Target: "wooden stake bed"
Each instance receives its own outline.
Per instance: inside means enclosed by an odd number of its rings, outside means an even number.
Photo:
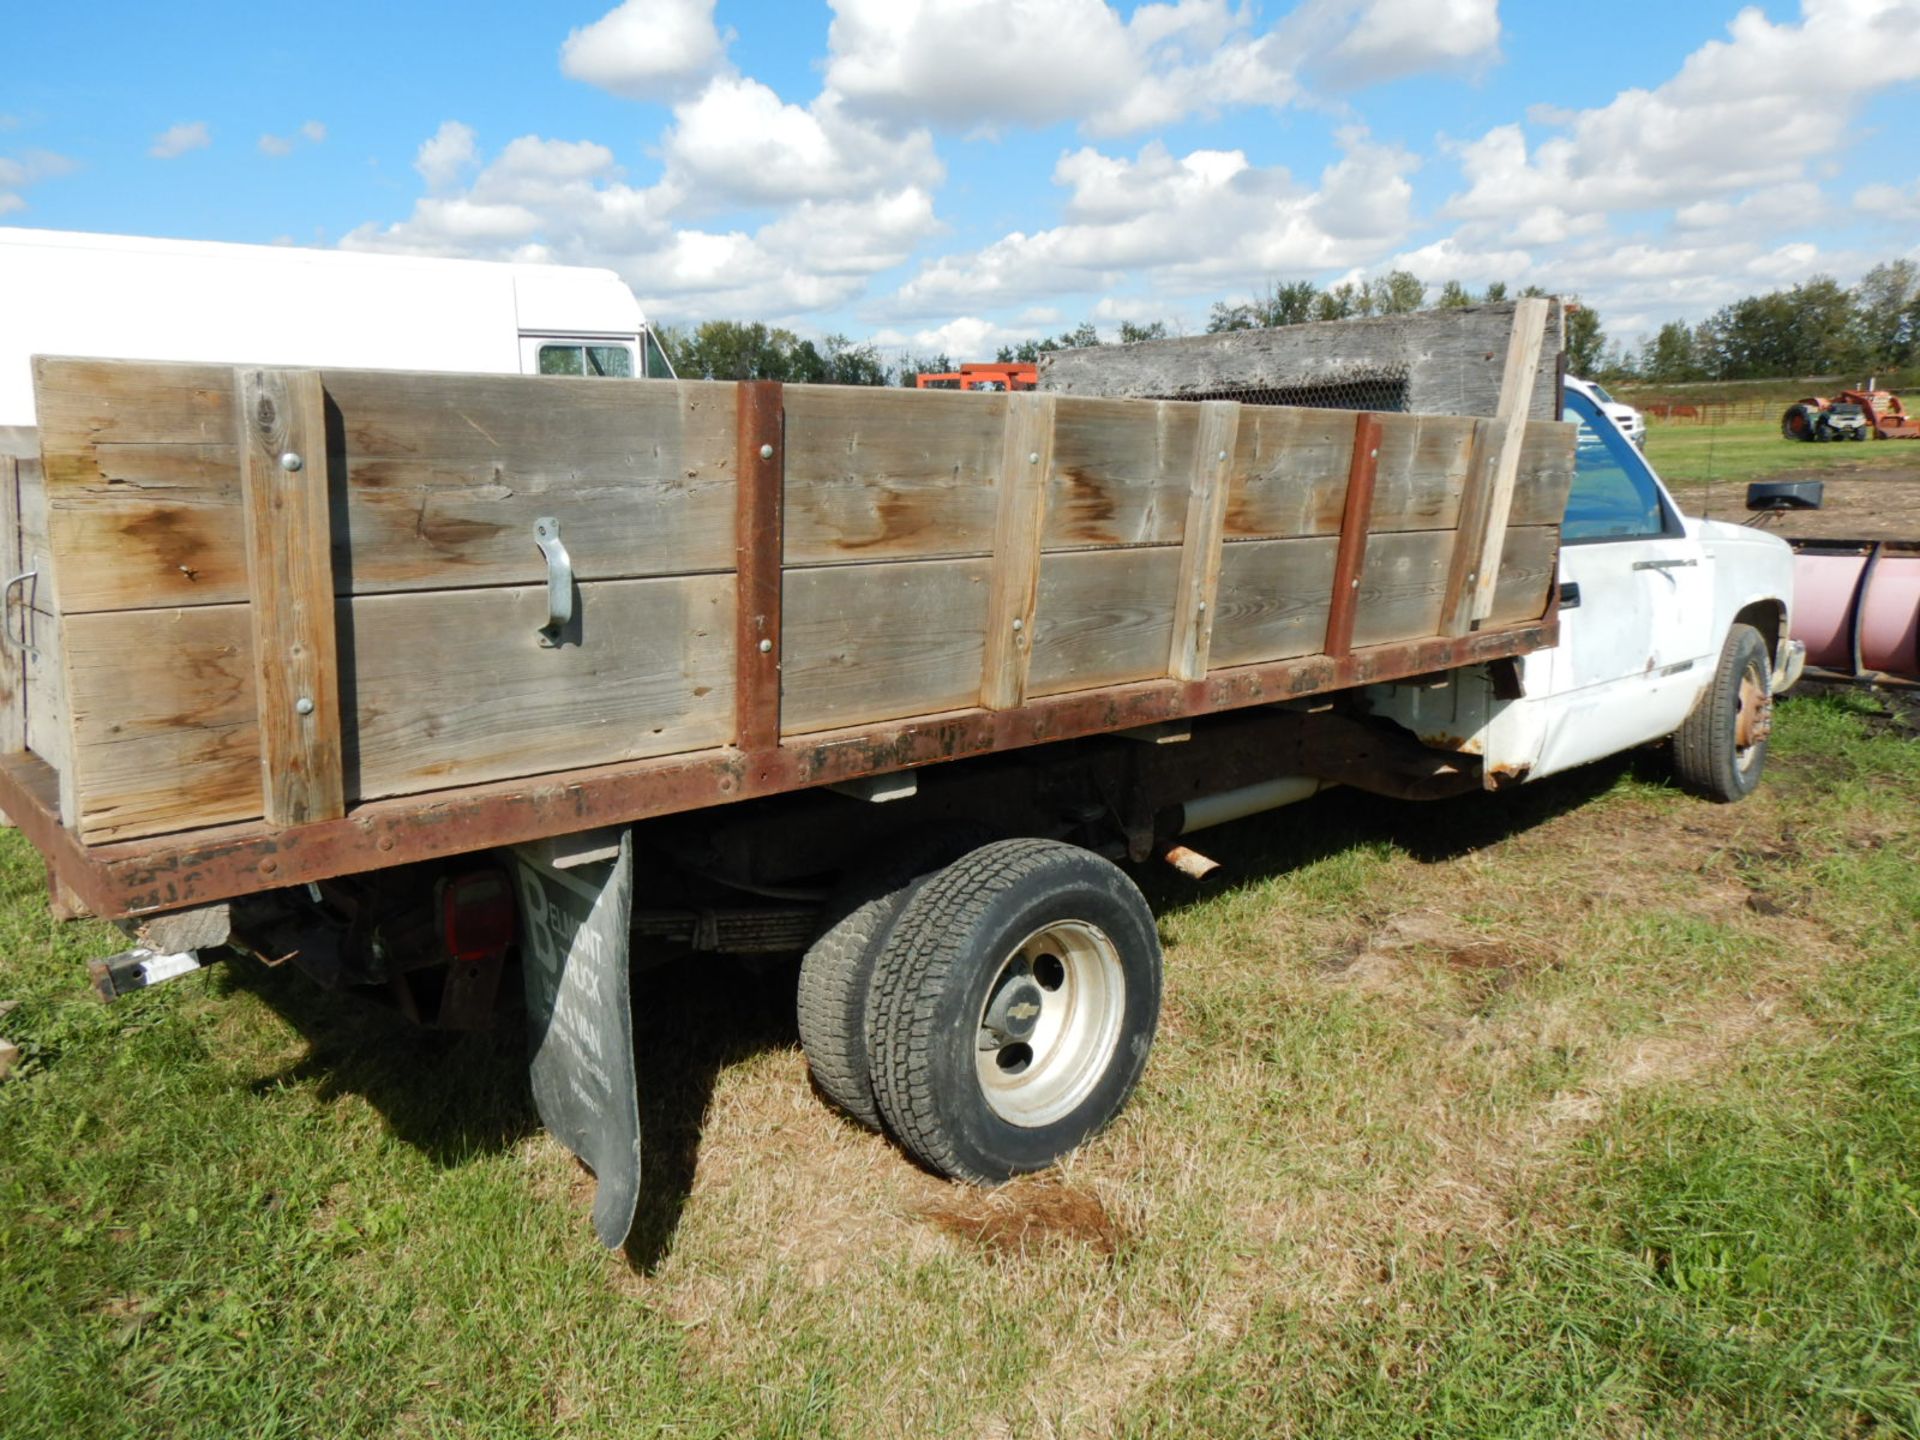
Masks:
[[[22,655],[10,639],[0,698],[0,800],[75,893],[101,914],[132,914],[983,753],[1442,669],[1550,644],[1559,522],[1573,468],[1572,427],[1550,422],[1062,396],[333,371],[42,359],[35,366],[44,485],[15,481],[6,514],[45,513],[32,630],[58,660],[37,732],[19,724]],[[555,570],[539,526],[552,526],[572,573]],[[1498,556],[1491,586],[1476,584],[1481,554]]]

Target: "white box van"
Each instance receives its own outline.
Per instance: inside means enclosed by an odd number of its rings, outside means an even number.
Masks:
[[[29,357],[39,354],[293,366],[670,378],[672,369],[629,287],[612,270],[0,227],[0,434],[35,425]]]

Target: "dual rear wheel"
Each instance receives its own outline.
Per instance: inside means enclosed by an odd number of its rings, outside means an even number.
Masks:
[[[802,962],[802,1040],[821,1089],[857,1119],[882,1126],[923,1165],[954,1178],[990,1184],[1051,1165],[1116,1117],[1139,1081],[1157,1025],[1161,996],[1161,954],[1152,912],[1138,889],[1118,867],[1089,851],[1054,841],[1021,839],[989,843],[895,884],[878,906],[885,916],[856,948],[824,934]],[[844,997],[830,1019],[818,1004],[808,1021],[808,997],[828,993]]]

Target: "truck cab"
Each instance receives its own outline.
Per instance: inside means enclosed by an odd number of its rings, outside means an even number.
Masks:
[[[1375,713],[1397,720],[1430,744],[1481,755],[1490,786],[1539,778],[1695,728],[1734,727],[1737,737],[1715,775],[1698,777],[1717,798],[1736,799],[1757,784],[1773,697],[1797,681],[1805,649],[1787,636],[1793,560],[1786,542],[1756,529],[1684,515],[1641,451],[1613,422],[1596,387],[1570,376],[1565,381],[1562,418],[1578,425],[1574,477],[1563,522],[1558,581],[1559,643],[1514,660],[1506,677],[1478,671],[1435,685],[1380,685],[1369,698]],[[1737,663],[1736,651],[1749,659],[1757,635],[1765,676]]]

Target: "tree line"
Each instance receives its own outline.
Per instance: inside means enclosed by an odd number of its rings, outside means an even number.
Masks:
[[[1678,321],[1667,323],[1635,353],[1612,356],[1620,374],[1659,383],[1820,375],[1858,375],[1902,369],[1920,362],[1920,266],[1904,258],[1873,266],[1853,287],[1844,287],[1830,276],[1818,276],[1792,287],[1738,299],[1694,326]]]
[[[1671,321],[1635,350],[1608,341],[1597,310],[1570,296],[1566,320],[1568,364],[1572,374],[1666,382],[1756,378],[1894,370],[1920,362],[1920,265],[1902,258],[1875,266],[1852,288],[1825,276],[1733,302],[1696,325]],[[916,375],[957,369],[946,354],[882,356],[873,342],[858,344],[837,333],[816,341],[759,322],[708,321],[693,327],[662,327],[657,336],[682,378],[912,386]],[[1546,293],[1531,285],[1511,296],[1504,281],[1490,284],[1477,294],[1455,279],[1434,288],[1408,271],[1394,270],[1387,275],[1324,287],[1307,280],[1273,284],[1249,300],[1214,302],[1205,330],[1216,333],[1469,306]],[[999,348],[996,361],[1032,363],[1045,353],[1109,343],[1091,320],[1058,334]],[[1120,323],[1116,343],[1127,344],[1181,333],[1177,327],[1158,321]]]

